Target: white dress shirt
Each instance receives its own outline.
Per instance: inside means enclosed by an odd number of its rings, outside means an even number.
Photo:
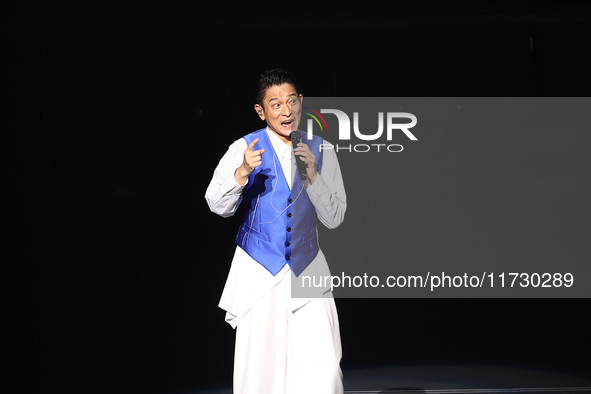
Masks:
[[[266,269],[237,245],[223,292],[218,306],[226,311],[226,321],[234,328],[253,305],[282,280],[296,279],[287,263],[275,277]],[[346,196],[339,164],[334,149],[325,149],[323,153],[322,172],[318,174],[314,184],[304,181],[307,194],[315,208],[319,221],[328,228],[335,228],[342,223],[346,209]],[[223,217],[233,216],[242,200],[242,192],[245,186],[237,183],[234,173],[242,165],[247,144],[243,137],[231,144],[214,171],[213,177],[207,189],[205,197],[211,211]],[[274,150],[273,154],[279,160],[286,179],[292,181],[296,171],[292,153],[291,144],[286,144],[272,131],[266,127]],[[318,255],[299,277],[317,275],[323,276],[331,275],[324,255],[320,249]],[[308,303],[311,298],[292,298],[290,303],[293,312]],[[320,298],[327,288],[316,289]],[[288,182],[290,187],[292,182]]]

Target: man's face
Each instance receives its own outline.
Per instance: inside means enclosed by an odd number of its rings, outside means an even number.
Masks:
[[[266,122],[270,129],[274,132],[286,143],[290,141],[290,135],[292,131],[298,130],[301,117],[301,105],[303,96],[297,94],[295,88],[292,84],[286,83],[285,84],[272,86],[267,89],[264,96],[262,105],[256,104],[255,108],[260,118]]]

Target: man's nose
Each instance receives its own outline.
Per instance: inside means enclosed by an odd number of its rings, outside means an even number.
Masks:
[[[281,114],[285,116],[290,116],[292,111],[291,108],[291,104],[287,103],[289,104],[283,106],[282,109]]]

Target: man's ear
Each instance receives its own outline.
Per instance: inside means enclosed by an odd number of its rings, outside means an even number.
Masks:
[[[265,120],[264,112],[262,106],[258,104],[255,104],[254,107],[255,110],[259,116],[261,120]]]
[[[300,94],[298,95],[300,100],[300,105],[304,104],[303,103],[303,94]]]

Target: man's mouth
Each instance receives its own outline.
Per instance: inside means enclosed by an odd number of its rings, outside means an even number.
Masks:
[[[282,122],[281,123],[282,126],[287,127],[291,127],[291,126],[293,122],[293,121],[291,118],[290,120],[286,120]]]

